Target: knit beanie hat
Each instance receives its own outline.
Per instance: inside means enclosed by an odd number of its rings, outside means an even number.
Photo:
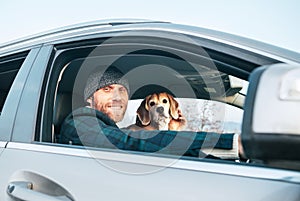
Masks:
[[[91,97],[94,93],[95,92],[99,89],[112,84],[119,84],[124,86],[129,94],[129,85],[128,81],[123,78],[123,73],[115,67],[110,67],[104,71],[99,71],[92,74],[88,77],[86,85],[84,91],[84,100],[86,100]]]

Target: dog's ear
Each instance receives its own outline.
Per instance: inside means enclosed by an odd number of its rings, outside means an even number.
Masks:
[[[141,103],[138,109],[137,110],[137,116],[140,121],[144,127],[150,123],[150,116],[149,112],[146,108],[147,102],[149,99],[147,96]]]
[[[179,105],[177,101],[176,101],[172,95],[168,94],[166,95],[168,96],[170,103],[170,113],[173,119],[178,119],[179,117]]]

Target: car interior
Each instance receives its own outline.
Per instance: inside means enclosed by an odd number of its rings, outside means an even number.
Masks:
[[[54,134],[51,140],[56,141],[58,135],[63,121],[72,110],[87,105],[83,99],[83,92],[88,75],[96,68],[101,69],[109,68],[109,66],[114,66],[124,73],[124,78],[128,80],[130,85],[130,92],[129,99],[132,100],[142,99],[153,93],[163,92],[167,92],[178,98],[183,98],[213,100],[224,102],[239,108],[242,108],[245,95],[239,92],[242,88],[242,84],[236,84],[238,79],[220,71],[214,67],[213,69],[199,64],[190,62],[164,51],[148,49],[146,50],[138,51],[125,55],[110,55],[89,57],[74,59],[65,66],[61,72],[57,88],[53,117]],[[112,59],[115,62],[111,63]]]

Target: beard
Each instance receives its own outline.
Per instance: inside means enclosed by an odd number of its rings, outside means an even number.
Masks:
[[[102,105],[96,105],[96,109],[104,113],[109,117],[116,123],[122,121],[124,117],[127,107],[127,105],[122,103],[123,102],[112,102],[114,103],[109,103]]]

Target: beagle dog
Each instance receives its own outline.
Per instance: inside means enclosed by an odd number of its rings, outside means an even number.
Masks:
[[[179,131],[185,128],[186,124],[186,120],[181,113],[178,102],[174,98],[173,96],[165,92],[157,93],[147,96],[141,103],[137,111],[136,123],[127,127],[127,129],[136,130],[174,130]]]

